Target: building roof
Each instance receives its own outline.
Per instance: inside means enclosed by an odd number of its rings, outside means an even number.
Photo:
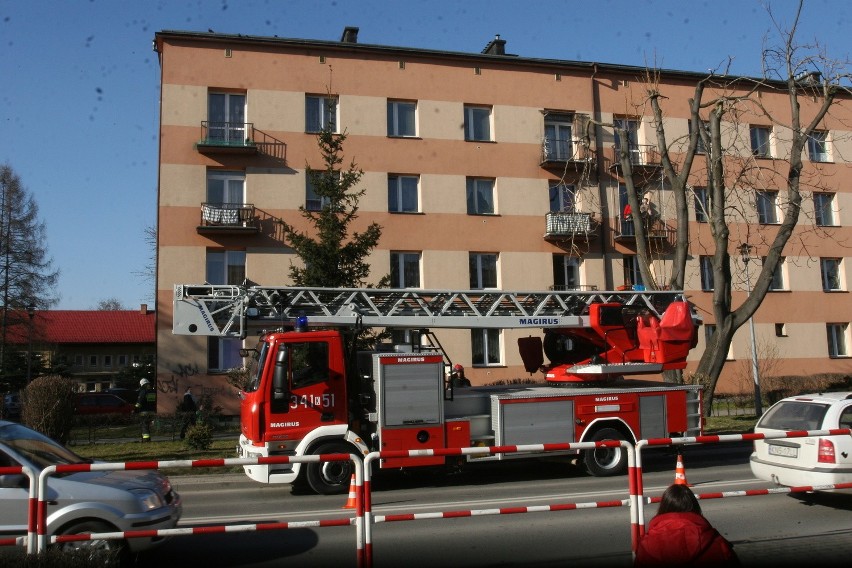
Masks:
[[[56,310],[38,311],[34,314],[32,322],[32,342],[37,343],[68,344],[117,343],[155,343],[155,311],[141,310]],[[29,341],[29,326],[24,322],[9,328],[7,342],[20,345]]]

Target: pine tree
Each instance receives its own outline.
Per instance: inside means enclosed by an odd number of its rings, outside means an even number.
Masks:
[[[52,260],[47,255],[45,223],[39,220],[38,207],[32,195],[21,183],[20,179],[9,165],[2,165],[0,169],[0,299],[2,306],[0,317],[0,360],[7,388],[17,388],[11,368],[7,370],[7,363],[14,359],[7,344],[11,331],[15,331],[15,336],[19,339],[37,331],[24,329],[32,323],[26,308],[46,309],[55,304],[54,288],[60,273],[52,267]]]
[[[350,225],[358,218],[358,204],[366,189],[355,189],[364,174],[352,161],[346,170],[338,170],[343,161],[343,143],[346,139],[346,134],[336,134],[327,129],[318,134],[318,143],[325,167],[322,171],[307,167],[307,174],[322,206],[317,210],[300,207],[299,212],[315,230],[310,232],[296,230],[291,224],[283,223],[284,240],[302,261],[301,267],[291,263],[289,274],[294,285],[313,287],[364,287],[370,272],[370,266],[365,259],[378,244],[382,230],[376,222],[371,223],[361,232],[354,232],[349,236]]]

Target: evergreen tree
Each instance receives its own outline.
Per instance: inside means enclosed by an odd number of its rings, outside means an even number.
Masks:
[[[55,304],[54,288],[60,273],[52,267],[52,261],[47,254],[45,225],[39,218],[37,205],[33,197],[21,183],[20,179],[9,165],[2,165],[0,169],[0,300],[2,307],[0,318],[0,363],[5,386],[12,389],[22,387],[23,377],[11,377],[12,369],[5,366],[13,361],[9,341],[14,336],[16,345],[13,351],[20,351],[20,338],[38,342],[37,329],[30,329],[32,322],[27,307],[44,310]]]
[[[307,175],[321,205],[319,209],[299,207],[300,213],[314,229],[310,232],[298,230],[288,223],[283,224],[284,239],[302,261],[301,267],[291,263],[289,274],[294,285],[313,287],[364,287],[370,272],[370,266],[365,259],[378,244],[382,230],[376,222],[371,223],[361,232],[354,232],[349,236],[350,225],[358,218],[358,204],[366,189],[355,189],[364,174],[352,161],[346,170],[338,169],[343,161],[342,152],[346,134],[336,134],[327,129],[318,134],[318,143],[325,167],[322,171],[307,167]]]

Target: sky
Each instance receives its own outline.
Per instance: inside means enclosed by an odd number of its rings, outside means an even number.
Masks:
[[[154,301],[153,283],[140,276],[154,263],[145,232],[156,225],[159,64],[151,43],[157,30],[177,30],[338,41],[345,26],[359,26],[359,43],[478,53],[498,34],[507,41],[506,52],[526,57],[619,64],[702,72],[731,63],[730,73],[760,77],[762,44],[773,26],[763,3],[755,0],[527,0],[243,0],[0,0],[0,163],[11,166],[36,201],[47,232],[46,248],[60,274],[55,309],[94,309],[101,300],[115,298],[129,310]],[[852,46],[852,3],[845,0],[811,0],[806,3],[798,37],[803,42],[820,41],[834,59],[849,59]],[[797,4],[790,0],[774,0],[769,3],[777,20],[789,25]]]

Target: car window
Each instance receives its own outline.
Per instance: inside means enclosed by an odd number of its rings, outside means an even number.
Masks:
[[[852,405],[845,408],[842,412],[839,419],[839,428],[852,428]]]
[[[47,437],[26,427],[16,424],[8,424],[0,427],[0,441],[13,451],[27,459],[32,465],[40,470],[50,465],[74,464],[87,463],[89,461],[81,457]]]
[[[820,429],[829,405],[795,401],[786,401],[778,404],[770,409],[759,421],[758,427],[782,430],[815,430]]]

